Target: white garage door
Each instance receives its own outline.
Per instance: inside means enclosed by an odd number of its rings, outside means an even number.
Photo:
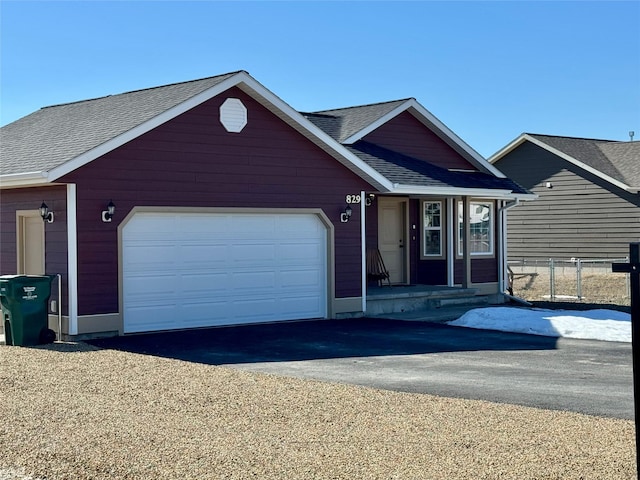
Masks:
[[[327,267],[326,228],[317,216],[312,214],[266,214],[154,213],[140,212],[135,214],[125,226],[122,233],[123,305],[124,332],[127,333],[295,319],[322,318],[327,315]]]

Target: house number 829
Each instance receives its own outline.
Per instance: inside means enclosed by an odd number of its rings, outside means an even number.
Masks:
[[[359,204],[361,201],[361,197],[358,193],[357,195],[346,195],[346,203],[349,204]]]

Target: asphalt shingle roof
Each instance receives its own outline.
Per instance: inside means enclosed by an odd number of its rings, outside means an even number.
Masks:
[[[18,173],[48,171],[130,130],[198,94],[216,85],[235,74],[236,72],[189,82],[180,83],[43,108],[0,129],[0,173],[4,175]]]
[[[365,141],[358,141],[354,145],[345,147],[351,152],[394,183],[409,185],[415,185],[427,187],[445,187],[487,189],[502,189],[512,191],[519,194],[530,194],[527,190],[508,178],[499,178],[490,174],[477,171],[467,172],[453,171],[395,152]]]
[[[307,119],[323,130],[338,142],[342,143],[349,137],[367,127],[385,115],[404,103],[409,99],[399,100],[381,103],[337,109],[320,111],[311,113],[302,113]]]
[[[623,142],[607,140],[555,136],[535,134],[527,134],[530,136],[596,170],[631,187],[640,187],[640,142]]]
[[[5,175],[24,173],[47,172],[127,132],[233,76],[239,72],[232,72],[227,74],[77,102],[45,107],[0,129],[0,174]],[[350,146],[344,145],[349,151],[394,183],[407,185],[494,189],[505,189],[520,193],[529,193],[510,180],[479,172],[453,172],[413,158],[408,157],[363,141]],[[390,112],[412,99],[402,100],[301,114],[339,143],[373,124]]]

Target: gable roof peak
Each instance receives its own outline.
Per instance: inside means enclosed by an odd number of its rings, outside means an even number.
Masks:
[[[640,143],[638,142],[597,139],[551,135],[545,135],[524,133],[490,157],[489,162],[495,164],[522,145],[528,142],[535,145],[624,190],[634,193],[640,191],[640,169],[637,160],[640,154]]]

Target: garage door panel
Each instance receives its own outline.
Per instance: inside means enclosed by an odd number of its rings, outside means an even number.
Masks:
[[[123,284],[124,289],[129,299],[134,300],[141,295],[144,296],[175,295],[179,280],[179,276],[173,274],[163,275],[157,275],[147,274],[145,275],[137,275],[128,277]]]
[[[177,248],[175,244],[160,245],[156,243],[151,243],[147,242],[138,242],[130,244],[127,249],[127,253],[124,259],[132,268],[138,267],[143,270],[148,270],[167,267],[173,268],[177,254]]]
[[[230,256],[232,261],[240,263],[267,262],[272,263],[276,258],[276,246],[272,244],[268,244],[261,242],[252,241],[244,243],[239,242],[230,248]]]
[[[178,255],[182,259],[182,263],[185,264],[191,263],[197,266],[202,264],[215,263],[223,263],[229,252],[228,246],[223,244],[216,244],[212,243],[208,244],[184,244],[180,245]]]
[[[239,290],[243,290],[250,294],[266,290],[272,290],[275,288],[276,278],[276,274],[272,271],[245,271],[231,274],[231,280],[232,288]],[[230,295],[234,295],[232,291]]]
[[[162,330],[176,328],[175,325],[179,314],[179,310],[175,304],[163,304],[150,302],[143,306],[132,306],[128,309],[129,323],[126,333],[133,333],[157,330]]]
[[[270,216],[258,214],[246,214],[242,215],[233,215],[231,228],[233,232],[252,235],[257,233],[268,236],[268,235],[276,233],[276,224],[277,220],[275,216]]]
[[[185,274],[181,275],[181,283],[182,291],[186,293],[197,294],[209,293],[214,294],[224,292],[228,289],[229,275],[225,272],[212,272],[202,274],[204,273]]]
[[[135,332],[294,319],[325,317],[327,305],[326,250],[326,228],[317,216],[304,214],[171,214],[169,213],[137,213],[123,229],[123,312],[125,333]]]
[[[323,274],[319,269],[304,269],[289,270],[283,269],[280,273],[280,285],[285,288],[294,290],[305,289],[317,292],[322,286],[322,282],[324,281]]]
[[[286,257],[286,263],[300,263],[307,264],[311,260],[315,260],[319,262],[324,255],[324,250],[323,245],[319,245],[316,241],[316,243],[284,243],[277,246],[278,257]]]
[[[315,295],[308,296],[302,296],[295,298],[287,298],[281,299],[281,306],[288,311],[291,315],[289,319],[302,318],[315,318],[311,316],[320,308],[320,303],[324,300]]]

